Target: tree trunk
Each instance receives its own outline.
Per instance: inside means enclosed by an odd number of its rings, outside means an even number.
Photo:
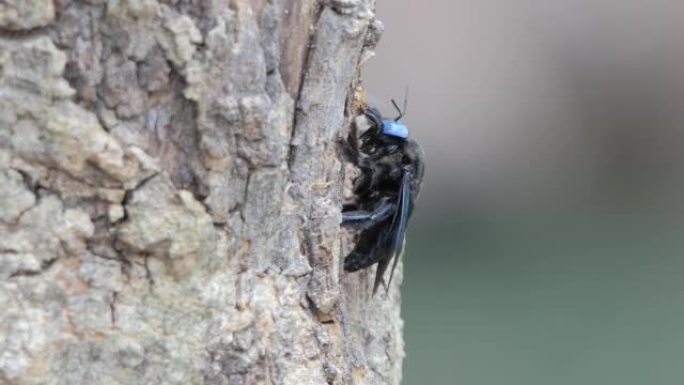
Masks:
[[[350,249],[352,238],[340,232],[345,167],[334,142],[347,131],[353,117],[359,65],[379,38],[381,24],[373,19],[373,0],[8,0],[0,1],[0,339],[0,384],[399,384],[403,349],[399,311],[401,270],[387,295],[370,296],[373,271],[350,274],[341,271],[341,260]]]

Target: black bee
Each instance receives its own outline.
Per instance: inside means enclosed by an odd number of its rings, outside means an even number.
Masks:
[[[346,158],[359,168],[362,173],[354,180],[353,189],[355,196],[355,203],[344,205],[342,212],[342,226],[362,231],[358,242],[344,261],[344,269],[348,272],[354,272],[378,263],[373,290],[375,294],[392,259],[394,260],[386,287],[388,291],[392,276],[402,250],[409,218],[419,191],[424,172],[424,156],[421,147],[413,140],[408,138],[408,129],[400,120],[406,110],[406,101],[404,105],[404,111],[400,110],[393,99],[392,103],[399,113],[398,117],[392,120],[385,120],[376,108],[368,107],[364,110],[370,126],[359,138],[353,129],[346,142],[342,142],[342,148]]]

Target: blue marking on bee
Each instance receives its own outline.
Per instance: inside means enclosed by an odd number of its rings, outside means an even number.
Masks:
[[[383,134],[401,138],[406,140],[408,137],[408,130],[405,124],[399,121],[391,120],[384,120],[383,125]]]

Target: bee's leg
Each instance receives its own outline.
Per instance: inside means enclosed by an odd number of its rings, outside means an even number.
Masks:
[[[362,210],[346,211],[342,213],[343,218],[342,221],[342,226],[354,229],[365,230],[389,218],[393,213],[396,207],[395,204],[387,202],[382,202],[375,208],[373,212]]]
[[[338,139],[337,144],[342,154],[343,159],[357,166],[358,166],[360,157],[358,148],[351,144],[350,140]]]
[[[387,232],[387,227],[383,226],[376,226],[361,232],[359,239],[354,248],[344,259],[344,270],[348,272],[354,272],[368,267],[378,262],[380,258],[381,246]]]
[[[359,167],[361,158],[359,142],[357,136],[357,129],[355,125],[353,125],[346,139],[338,139],[337,142],[338,147],[340,148],[344,159]]]
[[[399,150],[399,146],[395,144],[386,144],[382,146],[379,146],[377,150],[369,156],[370,162],[375,162],[389,155],[396,154]]]
[[[353,182],[353,187],[352,189],[355,195],[362,195],[370,189],[373,179],[373,172],[371,168],[362,167],[360,174],[355,178]]]
[[[350,203],[348,204],[343,204],[342,208],[342,212],[344,212],[353,211],[358,209],[358,205],[355,203]]]

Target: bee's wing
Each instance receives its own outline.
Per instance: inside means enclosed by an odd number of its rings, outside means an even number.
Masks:
[[[409,183],[411,175],[410,171],[403,172],[397,207],[389,231],[387,232],[385,241],[387,246],[386,257],[380,260],[377,268],[373,291],[374,295],[383,279],[384,273],[389,265],[390,261],[394,259],[389,279],[386,286],[388,290],[397,264],[402,250],[409,217],[411,201]]]
[[[393,273],[399,260],[403,248],[408,221],[410,213],[410,206],[411,204],[409,182],[411,177],[411,172],[405,171],[403,175],[399,203],[399,207],[396,213],[398,217],[396,228],[393,227],[390,233],[392,238],[392,253],[394,260],[392,268],[390,272],[390,277],[387,286],[391,284]]]

